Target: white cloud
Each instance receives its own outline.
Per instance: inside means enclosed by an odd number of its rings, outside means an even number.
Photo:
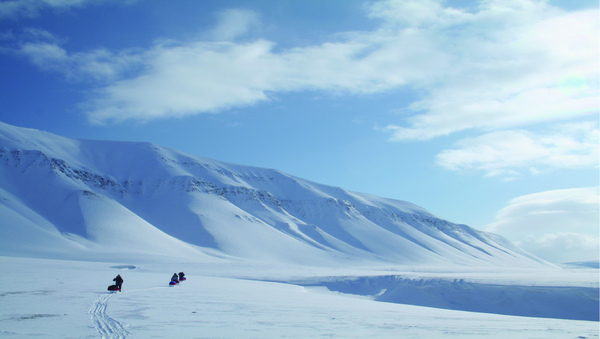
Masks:
[[[278,53],[273,52],[274,43],[262,40],[245,43],[224,42],[160,43],[139,57],[143,60],[145,72],[136,77],[117,81],[97,91],[96,99],[90,103],[88,113],[91,121],[102,123],[129,119],[145,120],[220,111],[225,109],[250,105],[269,99],[269,93],[308,90],[322,90],[347,93],[372,93],[386,90],[407,82],[405,78],[414,77],[409,63],[394,63],[388,52],[382,50],[370,51],[366,56],[361,54],[372,47],[365,37],[355,36],[353,41],[330,43],[304,48],[298,48]],[[419,54],[429,53],[425,46],[423,51],[402,52],[404,59],[419,59]],[[406,77],[398,75],[393,69],[406,73]],[[429,68],[432,73],[437,68],[433,64]],[[398,49],[392,44],[385,48]]]
[[[99,49],[94,51],[71,54],[61,47],[58,41],[43,41],[23,42],[18,48],[17,53],[25,56],[34,64],[42,69],[63,74],[69,79],[78,81],[85,80],[113,81],[121,77],[122,72],[130,68],[139,62],[139,55],[130,51],[123,51],[118,54],[115,54],[104,49]]]
[[[21,47],[20,52],[26,55],[30,58],[31,62],[40,67],[46,69],[52,68],[55,64],[60,64],[68,60],[68,56],[66,51],[56,44],[50,43],[26,43]]]
[[[217,27],[210,31],[209,35],[213,40],[220,41],[232,41],[241,36],[248,33],[252,29],[260,26],[260,21],[257,13],[249,10],[239,9],[227,9],[216,14],[219,20]]]
[[[556,190],[521,196],[510,201],[507,206],[498,212],[495,222],[487,226],[485,230],[502,235],[513,241],[524,249],[546,260],[557,263],[576,261],[598,260],[600,247],[599,232],[599,218],[600,200],[597,187],[585,188]]]
[[[91,121],[101,123],[131,119],[143,120],[190,115],[202,112],[215,112],[229,107],[246,106],[268,99],[266,92],[271,86],[268,82],[271,73],[276,71],[277,64],[270,52],[271,44],[263,40],[247,44],[219,43],[200,43],[180,45],[160,45],[142,56],[149,70],[137,77],[121,80],[99,90],[96,98],[90,105],[88,113]]]
[[[389,29],[419,28],[444,27],[470,20],[473,14],[448,7],[444,7],[440,1],[432,0],[389,0],[387,1],[380,1],[371,3],[369,16],[378,19],[382,19],[385,23],[385,27]]]
[[[440,28],[433,26],[426,28],[433,33],[431,40],[436,43],[440,52],[448,54],[452,61],[452,67],[442,73],[435,83],[427,84],[425,97],[411,106],[416,113],[405,125],[390,125],[388,129],[394,140],[424,140],[468,129],[497,129],[571,118],[598,111],[598,65],[599,53],[598,16],[596,10],[572,13],[565,13],[537,1],[490,1],[482,3],[478,11],[456,25]]]
[[[126,72],[140,66],[142,53],[138,50],[125,50],[115,53],[109,51],[105,49],[98,49],[86,52],[70,53],[62,47],[66,41],[45,30],[30,28],[0,36],[0,42],[4,42],[0,48],[0,52],[13,53],[25,57],[33,64],[43,70],[58,73],[73,81],[87,81],[92,80],[104,83],[115,81],[123,77]]]
[[[599,131],[596,123],[589,122],[564,124],[556,126],[552,132],[537,133],[521,130],[512,130],[491,132],[474,138],[460,140],[456,144],[457,148],[445,150],[438,154],[436,158],[437,164],[448,170],[463,172],[482,171],[489,177],[498,177],[508,180],[522,175],[526,172],[537,175],[548,170],[564,168],[574,168],[597,167],[600,162]]]

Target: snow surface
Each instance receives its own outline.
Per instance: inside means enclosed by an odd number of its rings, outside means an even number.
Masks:
[[[375,276],[377,271],[362,269],[328,269],[294,266],[274,266],[234,262],[226,264],[137,262],[118,263],[86,262],[0,257],[0,325],[0,336],[4,338],[42,337],[59,338],[101,337],[106,338],[319,338],[327,337],[344,338],[479,338],[598,338],[598,321],[570,320],[502,315],[441,309],[374,301],[374,296],[359,290],[346,290],[347,294],[332,292],[317,284],[312,287],[271,281],[295,280],[316,281],[327,276],[343,281],[343,276]],[[538,283],[561,283],[568,281],[571,286],[593,286],[597,289],[597,270],[568,271],[548,269]],[[498,284],[506,282],[499,274],[463,271],[454,273],[454,277],[470,281],[488,281],[495,277]],[[526,285],[535,280],[524,270],[515,270],[508,280]],[[110,293],[105,290],[118,273],[124,278],[123,293]],[[171,274],[184,270],[187,280],[174,287],[168,287]],[[446,276],[451,272],[395,272],[400,275]],[[516,312],[532,300],[525,298],[505,308]],[[476,294],[468,300],[476,305],[484,296]],[[571,293],[580,293],[574,288]]]

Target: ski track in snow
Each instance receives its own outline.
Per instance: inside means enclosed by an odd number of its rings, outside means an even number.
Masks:
[[[126,338],[130,334],[119,321],[112,318],[106,314],[107,303],[114,293],[108,293],[100,296],[100,298],[94,302],[93,306],[88,313],[98,333],[104,338]]]

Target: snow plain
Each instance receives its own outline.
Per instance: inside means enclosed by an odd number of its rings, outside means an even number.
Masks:
[[[434,278],[460,278],[467,282],[508,286],[505,293],[510,294],[509,286],[568,286],[573,301],[578,295],[596,292],[591,301],[595,306],[571,305],[566,301],[550,301],[544,306],[563,309],[564,313],[578,314],[588,312],[590,316],[598,318],[598,269],[567,270],[561,269],[528,270],[508,269],[502,272],[469,268],[421,269],[418,273],[409,267],[349,268],[345,269],[271,265],[240,261],[202,262],[187,262],[179,260],[115,263],[0,257],[0,336],[4,338],[42,337],[59,338],[300,338],[401,338],[595,338],[599,336],[598,321],[516,316],[452,310],[376,301],[375,288],[368,292],[365,285],[356,284],[342,293],[324,288],[331,281],[352,281],[358,277],[399,276],[415,281]],[[505,297],[505,310],[518,314],[530,301],[525,293],[519,302]],[[105,290],[118,273],[125,279],[122,293],[111,293]],[[167,285],[171,275],[183,270],[189,279],[174,288]],[[470,293],[470,299],[461,300],[466,304],[480,303],[486,296]],[[440,295],[438,290],[430,289],[427,293]]]

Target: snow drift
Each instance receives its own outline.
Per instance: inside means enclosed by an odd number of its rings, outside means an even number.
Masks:
[[[99,141],[71,139],[36,130],[20,128],[0,123],[0,192],[1,238],[0,255],[103,260],[144,257],[179,257],[191,260],[218,260],[223,257],[314,265],[360,264],[382,262],[406,265],[537,266],[550,264],[525,252],[499,236],[444,220],[411,203],[378,197],[311,182],[274,170],[231,164],[189,155],[149,143]]]

